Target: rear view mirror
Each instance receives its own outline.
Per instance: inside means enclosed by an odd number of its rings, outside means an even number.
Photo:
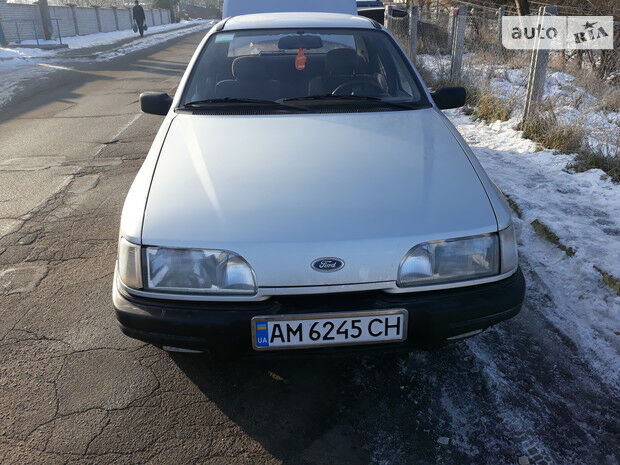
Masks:
[[[172,99],[167,93],[145,92],[140,95],[140,104],[142,112],[150,114],[161,115],[165,116],[168,112],[172,103]]]
[[[320,36],[312,35],[288,35],[280,38],[278,42],[278,48],[282,50],[297,49],[318,49],[323,47],[323,43]]]
[[[431,95],[437,106],[441,109],[449,109],[461,107],[465,105],[466,97],[466,90],[462,87],[447,87],[439,89],[438,91],[432,93]]]

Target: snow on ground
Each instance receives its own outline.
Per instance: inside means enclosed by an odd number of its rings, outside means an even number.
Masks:
[[[520,251],[523,266],[539,276],[554,304],[551,311],[544,317],[571,339],[600,375],[613,387],[620,384],[619,340],[615,332],[620,329],[620,297],[604,284],[595,266],[616,277],[620,276],[620,186],[613,184],[601,170],[592,170],[582,173],[572,173],[564,168],[572,159],[571,155],[554,154],[550,151],[537,151],[536,144],[521,137],[521,132],[513,129],[515,121],[502,122],[498,121],[491,125],[475,121],[459,111],[451,111],[447,114],[473,150],[489,175],[502,191],[515,201],[522,211],[522,219],[514,218],[520,232]],[[558,236],[561,243],[575,250],[575,255],[571,257],[551,243],[540,238],[531,225],[535,218],[545,224]]]
[[[80,49],[110,44],[126,39],[140,39],[138,34],[130,30],[117,31],[80,36],[66,37],[62,39],[63,44],[67,44],[70,50]],[[5,48],[0,48],[0,61],[15,59],[27,59],[43,57],[55,57],[62,56],[66,51],[66,49],[45,50],[36,48],[14,48],[9,46]],[[213,21],[209,20],[200,20],[183,20],[178,23],[173,23],[150,27],[142,39],[142,43],[148,43],[157,40],[165,39],[165,35],[160,33],[186,28],[192,25],[200,26]],[[36,45],[36,40],[27,40],[20,43],[24,45]],[[56,40],[45,41],[40,39],[40,44],[59,44]]]
[[[22,82],[26,79],[35,79],[49,73],[52,69],[40,66],[35,63],[25,62],[15,63],[10,66],[7,66],[0,62],[0,75],[2,78],[0,81],[0,111],[3,106],[7,105],[15,93],[22,88]]]
[[[559,122],[587,128],[589,144],[609,155],[620,155],[620,112],[602,110],[600,100],[587,91],[584,87],[579,85],[576,76],[557,71],[548,73],[545,82],[544,98],[552,104],[554,114]],[[512,116],[517,121],[521,119],[526,95],[526,90],[529,68],[511,68],[507,65],[484,65],[472,64],[472,56],[466,54],[463,59],[466,64],[464,73],[471,78],[487,81],[491,88],[497,90],[497,96],[517,103],[514,107]],[[420,61],[423,67],[432,73],[435,78],[446,76],[449,70],[450,56],[419,55]]]
[[[108,52],[101,54],[96,58],[99,60],[107,60],[130,53],[137,50],[151,46],[159,42],[167,40],[183,35],[195,32],[206,27],[209,27],[215,24],[216,20],[195,20],[184,22],[185,26],[193,23],[197,23],[195,26],[186,28],[179,31],[172,30],[171,32],[167,32],[155,35],[145,35],[144,37],[131,42],[123,46],[112,52]],[[149,32],[152,30],[149,27]]]
[[[100,61],[107,60],[136,51],[179,36],[192,33],[211,26],[216,20],[191,20],[178,23],[150,27],[145,36],[141,38],[130,30],[71,37],[62,40],[69,45],[69,49],[48,50],[23,48],[0,48],[0,74],[2,78],[0,82],[0,109],[8,103],[13,95],[21,89],[26,80],[35,79],[60,69],[66,69],[71,60],[95,60]],[[111,51],[105,45],[112,45],[121,41],[121,46]],[[88,56],[81,56],[75,51],[83,50]],[[106,49],[88,53],[97,47]]]

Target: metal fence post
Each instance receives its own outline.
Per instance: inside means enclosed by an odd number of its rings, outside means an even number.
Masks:
[[[59,42],[60,44],[64,43],[62,41],[61,29],[60,28],[59,19],[54,19],[54,20],[56,24],[58,35]]]
[[[17,42],[20,43],[21,43],[20,29],[19,26],[18,20],[14,20],[15,24],[16,31],[17,37]]]
[[[409,9],[409,53],[412,60],[415,58],[417,51],[417,35],[418,23],[420,16],[420,11],[418,6],[412,5]]]
[[[37,45],[39,45],[39,40],[38,33],[36,25],[36,20],[32,20],[33,32]],[[50,39],[45,39],[48,40]]]
[[[76,9],[76,5],[74,4],[69,4],[68,6],[70,7],[71,11],[74,28],[75,35],[78,36],[80,35],[79,31],[79,27],[77,18]]]
[[[117,7],[115,6],[110,7],[113,9],[115,24],[116,30],[119,30],[119,25]]]
[[[99,6],[94,6],[93,9],[94,7],[98,29],[99,32],[102,32],[102,25],[100,15]]]
[[[498,12],[497,10],[498,22],[498,44],[501,45],[502,43],[502,31],[503,33],[502,24],[502,20],[505,13],[505,11],[504,7],[499,7]]]
[[[461,76],[462,61],[464,46],[465,32],[467,20],[467,10],[465,6],[460,6],[456,9],[457,13],[454,22],[454,28],[452,40],[451,58],[450,79],[452,81],[457,81]]]
[[[6,38],[6,37],[4,34],[2,26],[2,24],[0,21],[0,45],[5,46],[8,44]]]
[[[391,31],[392,29],[392,7],[391,5],[387,5],[385,6],[384,19],[384,27],[389,30]]]
[[[538,35],[532,55],[528,78],[526,99],[523,120],[524,124],[535,113],[544,93],[544,86],[549,55],[549,50],[540,48],[540,37]],[[545,16],[557,15],[557,6],[545,6],[539,8],[539,24],[542,24]]]

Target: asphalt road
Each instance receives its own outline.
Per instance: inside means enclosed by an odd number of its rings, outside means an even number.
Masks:
[[[116,325],[111,306],[111,285],[120,212],[125,195],[161,120],[138,112],[137,95],[142,90],[173,90],[201,35],[195,34],[104,63],[67,62],[69,69],[32,82],[0,119],[0,464],[128,463],[203,464],[516,464],[521,456],[533,464],[617,464],[619,438],[617,389],[597,376],[579,350],[545,318],[545,311],[554,305],[539,278],[524,264],[529,289],[525,307],[519,316],[473,339],[432,352],[390,357],[280,361],[214,361],[204,356],[172,355],[122,336]]]

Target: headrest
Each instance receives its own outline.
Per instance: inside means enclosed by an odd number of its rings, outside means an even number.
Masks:
[[[256,56],[244,56],[235,58],[232,64],[232,75],[238,80],[265,80],[269,78],[268,71],[263,58]]]
[[[356,67],[358,60],[358,56],[356,50],[349,48],[338,48],[329,51],[326,55],[326,63],[325,65],[327,74],[340,75],[351,75],[355,74]]]

